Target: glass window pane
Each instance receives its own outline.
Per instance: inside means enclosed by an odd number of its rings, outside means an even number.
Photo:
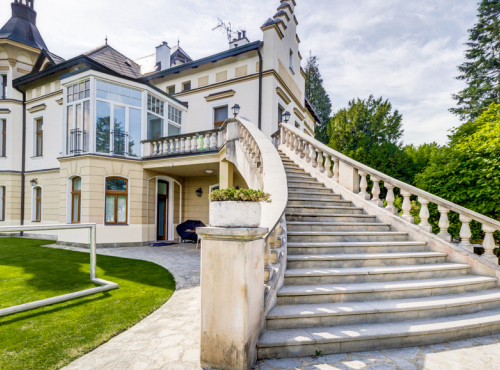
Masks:
[[[228,106],[223,107],[217,108],[215,110],[215,122],[224,121],[227,119],[228,119]]]
[[[86,81],[85,84],[85,89],[88,89],[86,90],[90,89],[90,81]]]
[[[125,134],[126,136],[125,127],[125,107],[114,107],[114,120],[113,131],[114,145],[113,150],[114,154],[119,155],[125,155]]]
[[[109,91],[110,93],[114,93],[119,94],[120,92],[120,86],[110,83],[109,84]]]
[[[76,190],[81,190],[81,179],[80,177],[73,179],[73,189]]]
[[[81,124],[82,126],[82,106],[81,104],[77,104],[76,107],[76,124],[75,128],[77,129],[81,129],[82,128]]]
[[[41,220],[41,201],[39,198],[36,202],[36,220]]]
[[[155,139],[163,137],[163,119],[160,118],[152,114],[148,113],[148,139]]]
[[[133,98],[142,100],[142,92],[140,90],[136,90],[132,89],[132,96]]]
[[[85,96],[85,92],[83,91],[79,93],[79,99],[83,99]]]
[[[97,81],[97,89],[99,90],[108,91],[108,83],[98,80]]]
[[[168,126],[168,136],[176,136],[181,134],[181,130],[180,128],[170,124]]]
[[[142,105],[142,101],[143,100],[139,99],[132,98],[131,101],[131,105],[138,107],[141,107]]]
[[[73,92],[76,93],[80,91],[79,89],[79,85],[77,84],[73,86]]]
[[[118,196],[118,218],[117,222],[122,223],[126,222],[126,213],[127,201],[127,197],[125,196]]]
[[[158,182],[158,194],[161,195],[167,195],[167,183],[163,182]]]
[[[111,93],[110,91],[108,98],[108,99],[116,102],[120,102],[120,95],[116,93]]]
[[[89,98],[90,96],[90,90],[86,90],[85,93],[85,98]]]
[[[107,195],[106,198],[105,222],[108,223],[114,223],[115,221],[115,196],[113,195]]]
[[[73,209],[72,222],[79,222],[79,195],[74,195],[73,198]]]
[[[115,191],[127,191],[127,181],[124,179],[107,179],[106,184],[106,190]]]
[[[79,100],[78,99],[79,94],[78,93],[74,93],[73,96],[73,101]]]
[[[131,103],[131,98],[127,96],[121,95],[120,98],[120,102],[124,103],[125,104],[130,105]]]
[[[106,99],[107,101],[108,97],[108,92],[99,90],[97,90],[97,98]]]
[[[129,96],[130,98],[131,94],[131,89],[126,87],[120,87],[120,94],[125,96]]]
[[[83,131],[82,136],[83,134],[83,152],[89,152],[89,148],[90,128],[90,101],[87,101],[83,103]]]
[[[68,95],[69,95],[73,93],[73,86],[70,86],[67,88],[68,92],[67,91]]]
[[[36,156],[42,156],[42,136],[41,134],[37,134],[37,151]]]
[[[129,142],[128,155],[135,157],[140,157],[141,141],[141,110],[129,108]]]
[[[110,104],[105,102],[97,101],[96,104],[96,151],[100,153],[110,153]]]

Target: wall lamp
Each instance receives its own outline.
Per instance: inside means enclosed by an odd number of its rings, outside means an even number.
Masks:
[[[203,192],[201,188],[200,187],[197,191],[196,189],[196,194],[198,197],[202,197],[203,193]]]
[[[33,187],[37,185],[38,183],[37,184],[37,179],[33,179],[30,181],[30,185]]]
[[[283,116],[285,123],[289,123],[287,122],[289,121],[291,117],[291,113],[287,111],[283,114]]]
[[[234,116],[234,118],[236,118],[240,111],[240,106],[237,104],[236,104],[231,108],[232,110],[232,112]]]

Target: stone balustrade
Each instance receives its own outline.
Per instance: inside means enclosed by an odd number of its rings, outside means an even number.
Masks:
[[[399,212],[394,205],[395,197],[394,189],[398,189],[403,198],[401,218],[414,225],[415,221],[411,214],[412,206],[412,198],[420,203],[420,210],[419,217],[421,221],[417,226],[428,232],[432,232],[432,227],[429,223],[430,214],[429,209],[430,202],[436,204],[440,213],[439,226],[440,231],[437,235],[448,242],[452,241],[448,228],[450,227],[449,213],[454,212],[459,215],[462,226],[460,232],[460,246],[474,253],[474,246],[470,240],[472,236],[470,224],[473,220],[481,224],[485,235],[482,245],[484,252],[482,257],[497,264],[498,259],[493,250],[497,248],[493,235],[496,231],[500,231],[500,222],[460,206],[434,195],[386,175],[356,161],[332,149],[288,124],[280,124],[280,131],[273,135],[274,144],[277,148],[281,145],[285,145],[299,160],[305,158],[306,165],[318,170],[332,180],[380,207],[384,207],[384,202],[380,197],[382,184],[387,190],[385,210],[399,217]],[[373,184],[371,194],[367,192],[368,186],[368,175]]]
[[[192,153],[197,153],[207,151],[216,151],[222,148],[227,139],[224,125],[221,129],[212,130],[188,134],[158,138],[142,141],[143,149],[143,157],[162,157],[180,155],[186,155]]]

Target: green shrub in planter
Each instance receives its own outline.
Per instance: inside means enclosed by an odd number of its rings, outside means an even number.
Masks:
[[[225,189],[215,190],[210,193],[209,198],[212,201],[220,201],[249,202],[271,202],[271,195],[260,190],[246,189],[238,189],[232,188],[230,189]]]

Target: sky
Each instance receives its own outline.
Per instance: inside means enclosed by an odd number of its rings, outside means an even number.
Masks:
[[[310,52],[318,57],[324,85],[333,103],[333,113],[344,107],[354,98],[367,99],[371,94],[388,99],[403,116],[404,143],[417,145],[427,142],[446,143],[450,129],[459,125],[460,121],[447,110],[456,105],[451,95],[460,91],[465,86],[454,78],[458,75],[457,66],[463,62],[468,31],[476,22],[477,0],[297,0],[296,16],[299,22],[298,33],[301,40],[300,49],[305,61]],[[276,13],[280,0],[229,1],[225,0],[141,0],[87,0],[83,1],[35,0],[35,9],[38,14],[37,25],[50,51],[65,58],[70,58],[103,44],[106,36],[110,45],[130,58],[135,59],[154,53],[155,47],[165,40],[173,47],[179,38],[181,47],[194,59],[217,53],[228,48],[226,36],[221,32],[212,30],[217,24],[218,18],[231,23],[235,29],[246,29],[250,41],[262,40],[261,25]],[[10,0],[0,0],[0,23],[4,24],[10,17]]]

